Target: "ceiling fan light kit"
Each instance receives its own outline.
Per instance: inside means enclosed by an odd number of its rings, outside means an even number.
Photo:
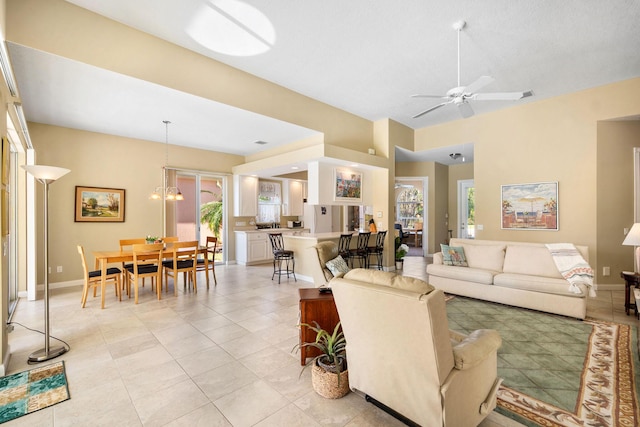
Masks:
[[[461,86],[460,71],[460,33],[466,26],[466,21],[462,20],[454,22],[452,27],[457,33],[457,86],[447,91],[445,95],[420,95],[422,94],[411,95],[415,98],[436,98],[446,100],[413,116],[413,118],[418,118],[424,115],[449,104],[457,106],[460,114],[464,119],[473,116],[474,112],[468,101],[513,101],[534,95],[532,91],[512,92],[478,93],[475,92],[495,81],[491,76],[482,76],[472,83],[466,86]]]

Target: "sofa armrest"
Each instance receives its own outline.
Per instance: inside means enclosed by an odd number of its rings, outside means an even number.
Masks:
[[[443,264],[443,257],[442,252],[437,252],[433,254],[433,264]]]
[[[501,345],[501,338],[498,332],[494,330],[482,329],[473,332],[453,347],[455,368],[459,370],[464,370],[472,368],[476,366],[486,359],[490,354],[496,351]]]

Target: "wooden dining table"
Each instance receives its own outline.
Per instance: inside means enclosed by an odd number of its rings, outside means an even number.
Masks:
[[[133,262],[133,250],[113,250],[111,251],[94,251],[92,253],[95,258],[95,270],[101,270],[101,308],[104,308],[105,300],[106,274],[109,264],[116,263],[122,263]],[[205,264],[208,272],[209,257],[207,255],[207,246],[198,246],[198,254],[204,254]],[[168,251],[162,253],[165,260],[172,258],[173,253],[167,250]],[[161,299],[161,287],[159,283],[156,287],[158,299]]]

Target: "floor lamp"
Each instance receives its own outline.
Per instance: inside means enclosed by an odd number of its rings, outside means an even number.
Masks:
[[[30,354],[28,359],[28,363],[37,363],[52,359],[65,353],[67,350],[66,346],[56,347],[50,347],[49,308],[48,249],[48,201],[49,185],[71,171],[68,169],[52,166],[36,165],[24,165],[23,168],[39,182],[44,185],[44,202],[43,206],[44,212],[44,224],[43,228],[44,242],[44,291],[45,343],[45,347]]]

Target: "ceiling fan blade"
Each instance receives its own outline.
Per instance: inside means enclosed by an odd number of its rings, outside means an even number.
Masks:
[[[463,118],[468,118],[474,115],[474,112],[471,106],[466,102],[459,102],[461,103],[457,103],[458,109],[460,113]]]
[[[448,98],[447,95],[437,95],[419,94],[414,94],[410,96],[413,98],[440,98],[444,99]]]
[[[418,118],[426,114],[444,106],[450,103],[451,102],[446,102],[437,105],[419,113],[413,116],[413,118]]]
[[[473,94],[470,98],[474,100],[484,101],[489,100],[498,100],[500,101],[517,100],[534,95],[532,91],[525,91],[523,92],[512,92],[490,93],[483,93]]]
[[[464,92],[467,93],[473,94],[474,93],[478,90],[493,82],[494,80],[495,79],[489,76],[482,76],[479,78],[474,82],[464,88]]]

